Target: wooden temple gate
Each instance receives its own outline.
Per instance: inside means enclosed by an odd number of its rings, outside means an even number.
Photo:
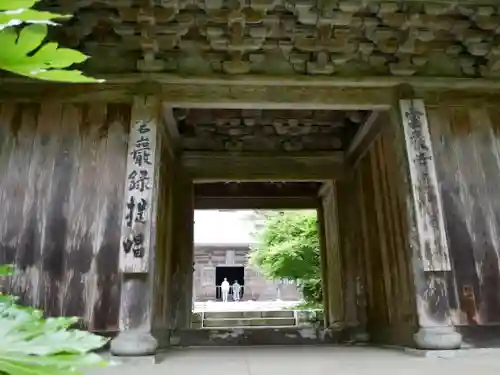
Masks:
[[[352,331],[351,339],[450,350],[466,342],[482,346],[500,327],[499,205],[500,159],[499,152],[498,37],[500,8],[489,0],[475,1],[334,1],[320,6],[314,1],[263,0],[259,2],[88,0],[45,4],[76,14],[74,21],[53,36],[94,56],[83,69],[108,81],[97,85],[70,85],[29,81],[6,76],[0,82],[0,261],[17,265],[10,287],[25,303],[41,307],[49,315],[81,315],[88,330],[118,334],[111,344],[114,353],[124,355],[147,355],[168,342],[169,332],[189,327],[192,301],[193,208],[318,208],[322,238],[322,267],[327,329]]]

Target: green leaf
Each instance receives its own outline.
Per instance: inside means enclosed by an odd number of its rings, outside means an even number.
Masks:
[[[53,25],[57,24],[52,20],[70,18],[70,15],[59,14],[31,9],[39,0],[0,0],[0,30],[10,26],[16,26],[25,23],[40,23]]]
[[[18,53],[23,56],[31,52],[41,45],[45,38],[47,34],[47,26],[40,24],[34,24],[23,28],[19,33],[19,36],[17,40],[17,46],[19,44]]]
[[[22,29],[18,34],[16,30],[11,28],[7,28],[0,31],[0,44],[2,47],[0,51],[0,69],[6,70],[21,75],[37,79],[64,82],[76,82],[80,83],[99,82],[101,81],[84,76],[80,71],[74,70],[62,70],[75,64],[84,62],[88,57],[80,52],[65,48],[58,48],[58,44],[53,42],[47,43],[38,48],[45,38],[47,34],[47,27],[44,25],[29,25]]]
[[[72,16],[30,9],[40,0],[0,0],[0,69],[6,70],[16,74],[38,79],[62,82],[72,82],[85,83],[102,81],[87,77],[77,70],[64,70],[73,65],[84,62],[89,57],[78,51],[59,47],[57,43],[50,43],[42,44],[47,35],[47,25],[54,25],[53,19],[67,18]],[[16,29],[9,27],[19,25],[25,23],[31,24],[21,30],[18,34]]]
[[[85,76],[82,72],[75,70],[69,70],[51,69],[53,70],[42,71],[30,74],[28,76],[42,80],[61,82],[84,83],[99,83],[105,81]]]
[[[0,374],[17,375],[56,375],[79,374],[78,369],[107,365],[101,357],[91,352],[102,347],[108,339],[83,331],[68,328],[80,319],[73,317],[60,317],[44,319],[41,312],[34,308],[17,305],[13,297],[2,295],[0,299],[0,357]],[[9,271],[11,267],[1,266],[3,270]]]
[[[0,0],[0,10],[14,10],[26,8],[32,8],[36,3],[40,1],[41,0]]]
[[[58,43],[47,43],[38,50],[33,57],[36,61],[42,64],[43,63],[46,68],[65,68],[73,64],[77,63],[81,63],[88,59],[89,57],[78,51],[65,48],[58,48]]]
[[[21,365],[30,366],[44,366],[63,369],[68,368],[99,367],[103,367],[107,365],[106,361],[104,361],[102,357],[94,353],[82,354],[61,354],[42,356],[27,355],[22,353],[7,353],[0,356],[0,361],[13,362]]]
[[[18,361],[14,360],[5,359],[0,356],[0,368],[8,374],[13,375],[63,375],[67,374],[67,371],[56,367],[48,366],[42,366],[34,364],[29,365],[27,364],[19,363]],[[71,372],[75,373],[74,371]]]
[[[258,268],[264,274],[271,279],[287,278],[300,283],[305,299],[311,301],[322,301],[321,286],[320,248],[316,213],[287,212],[282,215],[267,216],[264,228],[257,234],[259,245],[250,252],[250,263]]]
[[[55,24],[53,20],[58,19],[64,19],[72,17],[69,15],[58,14],[54,13],[29,9],[18,9],[16,10],[11,10],[0,12],[0,25],[8,25],[24,23],[38,23]]]

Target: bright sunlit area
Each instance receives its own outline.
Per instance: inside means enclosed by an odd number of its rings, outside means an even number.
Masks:
[[[235,310],[240,311],[293,308],[299,304],[321,302],[320,256],[316,214],[316,210],[196,210],[194,229],[194,266],[193,295],[195,311],[224,310]]]

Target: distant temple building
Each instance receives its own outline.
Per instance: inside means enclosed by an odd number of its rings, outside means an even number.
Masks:
[[[211,301],[220,300],[220,286],[225,277],[232,284],[236,279],[242,287],[241,294],[243,300],[301,300],[301,295],[295,283],[287,280],[276,281],[267,279],[255,269],[248,264],[248,258],[252,245],[256,244],[255,240],[252,235],[256,230],[257,223],[252,218],[250,211],[197,210],[195,214],[195,249],[194,260],[195,266],[193,288],[193,296],[196,301]]]

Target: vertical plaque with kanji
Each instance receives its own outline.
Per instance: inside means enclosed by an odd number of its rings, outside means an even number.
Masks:
[[[155,229],[151,227],[152,215],[152,204],[154,197],[156,136],[157,120],[147,102],[136,100],[132,110],[132,118],[129,139],[127,159],[127,167],[125,189],[125,197],[122,221],[120,257],[120,270],[125,273],[148,273],[149,263],[151,230]]]
[[[400,107],[403,123],[408,163],[412,188],[412,192],[415,216],[419,240],[420,251],[425,271],[447,271],[451,268],[441,200],[426,111],[422,100],[400,100]]]

